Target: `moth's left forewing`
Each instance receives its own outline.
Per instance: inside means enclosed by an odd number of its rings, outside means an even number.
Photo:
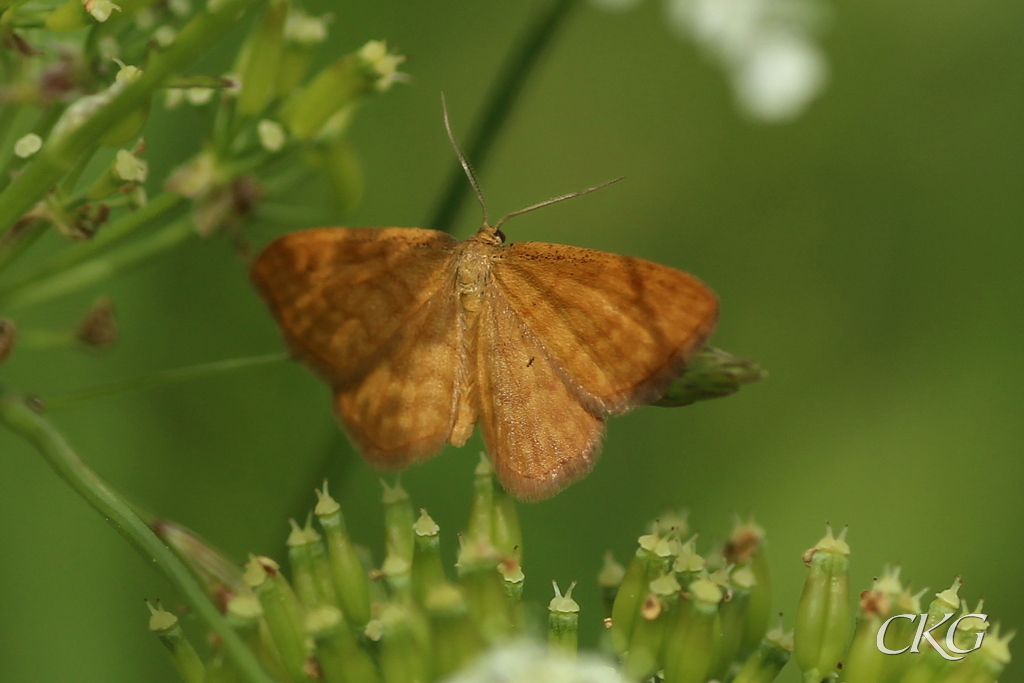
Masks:
[[[493,281],[517,316],[531,330],[566,380],[593,409],[614,414],[656,399],[685,366],[686,358],[704,343],[713,330],[718,314],[717,296],[693,275],[642,259],[564,245],[522,241],[503,248],[492,268]]]
[[[602,417],[581,402],[576,392],[566,383],[535,335],[510,308],[500,292],[492,288],[485,297],[477,349],[477,390],[478,409],[484,440],[501,484],[521,500],[537,500],[551,496],[588,472],[598,456],[604,424]]]

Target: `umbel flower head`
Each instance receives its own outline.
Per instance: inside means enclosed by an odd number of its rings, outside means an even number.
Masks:
[[[579,618],[599,620],[603,612],[572,598],[575,581],[564,592],[554,583],[546,624],[529,618],[523,599],[523,542],[514,501],[496,484],[491,464],[483,458],[476,470],[466,533],[461,534],[455,572],[445,566],[441,529],[425,510],[416,515],[409,496],[399,484],[383,486],[385,556],[379,566],[349,536],[339,503],[322,487],[313,516],[302,525],[294,522],[287,542],[290,576],[270,557],[251,556],[243,572],[185,529],[160,521],[158,532],[187,561],[267,671],[278,681],[342,683],[549,683],[651,681],[658,683],[767,683],[776,679],[793,655],[806,683],[839,680],[849,683],[994,683],[1010,661],[1011,634],[991,626],[980,603],[969,617],[959,578],[922,610],[921,597],[901,581],[899,569],[886,569],[860,597],[856,626],[848,582],[850,551],[845,528],[838,536],[830,529],[803,557],[808,571],[802,596],[794,611],[797,631],[786,631],[781,620],[769,631],[770,596],[765,531],[752,520],[736,520],[728,540],[716,550],[699,550],[685,513],[667,512],[652,523],[625,568],[608,555],[597,578],[607,605],[603,611],[606,638],[598,652],[578,652]],[[187,683],[238,677],[232,660],[215,644],[204,660],[172,616],[155,606],[151,623]],[[905,620],[886,630],[894,614],[924,618],[937,646],[916,646],[918,628]],[[959,618],[955,627],[938,623],[950,613]],[[875,644],[880,642],[902,654],[886,656]]]

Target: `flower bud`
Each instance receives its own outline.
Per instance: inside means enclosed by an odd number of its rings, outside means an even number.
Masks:
[[[371,41],[357,53],[343,57],[324,69],[305,87],[294,92],[282,109],[282,120],[299,140],[308,140],[317,136],[330,118],[374,90],[385,90],[399,76],[395,68],[404,58],[388,53],[383,43]]]
[[[412,583],[414,596],[419,604],[423,604],[428,594],[434,589],[447,584],[447,580],[440,555],[439,527],[425,510],[421,510],[420,517],[413,526],[414,536],[414,548],[412,568]]]
[[[689,405],[697,401],[727,396],[736,392],[744,385],[763,379],[767,375],[756,362],[739,358],[719,349],[711,347],[705,347],[691,356],[688,360],[685,372],[670,384],[662,396],[651,404],[663,407],[676,407]]]
[[[277,680],[286,680],[288,676],[265,622],[262,607],[258,599],[250,593],[231,597],[227,604],[225,613],[228,622],[271,675]]]
[[[522,634],[525,630],[526,623],[524,607],[522,598],[525,579],[519,560],[514,557],[506,557],[499,562],[498,571],[503,581],[508,609],[508,616],[510,623],[510,630],[513,635]]]
[[[440,680],[458,672],[484,649],[484,641],[470,617],[466,600],[458,587],[445,583],[433,587],[427,595],[424,604],[431,628],[433,664],[432,673],[435,680]]]
[[[261,145],[264,149],[272,153],[279,152],[284,147],[286,140],[286,134],[283,127],[275,121],[268,119],[263,119],[258,123],[257,130],[258,137]]]
[[[467,539],[471,541],[485,540],[493,545],[494,492],[495,488],[494,472],[493,467],[485,454],[481,452],[480,460],[475,469],[473,491],[468,522]]]
[[[328,563],[326,551],[319,535],[311,526],[309,520],[304,528],[300,528],[294,520],[289,520],[292,530],[286,541],[295,591],[305,608],[309,609],[322,604],[338,606],[337,597]]]
[[[43,142],[41,137],[34,133],[29,133],[16,140],[14,147],[14,155],[21,159],[25,159],[33,155],[41,149]]]
[[[606,620],[611,620],[613,606],[620,586],[624,578],[626,571],[624,567],[616,561],[610,550],[605,553],[603,567],[598,574],[597,581],[602,593],[602,602],[604,609],[604,616]]]
[[[746,630],[749,613],[751,595],[756,584],[754,573],[749,564],[733,570],[729,576],[730,598],[722,603],[719,610],[722,624],[722,638],[717,662],[712,671],[712,677],[721,680],[726,680],[734,664],[741,660],[740,649]]]
[[[645,680],[653,675],[664,666],[663,653],[667,633],[674,623],[679,595],[681,588],[673,573],[669,573],[650,582],[649,587],[650,591],[645,599],[631,636],[629,647],[623,665],[623,670],[626,676],[634,680]]]
[[[489,643],[505,640],[513,631],[514,626],[503,578],[498,569],[501,558],[487,539],[474,539],[464,538],[462,544],[457,564],[458,580],[464,591],[469,607],[470,614],[477,624],[485,640]]]
[[[782,627],[780,618],[780,626],[768,633],[759,645],[743,664],[736,676],[732,679],[732,683],[770,683],[775,680],[791,656],[793,649],[793,632],[784,633]]]
[[[794,649],[797,663],[807,680],[822,680],[837,672],[846,649],[851,627],[851,611],[848,578],[850,548],[845,540],[846,528],[835,538],[829,525],[826,534],[815,547],[805,553],[805,562],[810,568],[798,606],[794,639]]]
[[[759,646],[767,630],[772,611],[771,602],[771,581],[766,550],[765,531],[751,519],[743,523],[736,517],[730,537],[723,551],[726,562],[738,566],[747,565],[753,574],[754,582],[750,589],[743,635],[738,652],[740,659]]]
[[[420,683],[429,680],[429,654],[425,645],[417,635],[417,630],[412,612],[406,607],[392,603],[385,603],[381,609],[380,616],[375,621],[379,622],[379,661],[384,683]]]
[[[666,640],[664,658],[664,683],[703,683],[707,681],[719,656],[722,626],[719,614],[719,606],[724,596],[722,588],[705,575],[692,582],[687,595],[688,601],[681,604]]]
[[[620,584],[612,610],[611,638],[614,651],[618,654],[624,654],[628,649],[633,629],[640,615],[640,611],[649,591],[649,583],[668,571],[671,552],[668,539],[655,535],[642,535],[638,540],[639,547],[628,566]]]
[[[305,620],[305,627],[316,643],[316,658],[321,670],[323,683],[379,683],[380,677],[372,660],[356,641],[340,610],[330,605],[322,605],[310,611]]]
[[[312,60],[314,46],[325,41],[327,37],[327,20],[323,17],[313,17],[298,9],[293,8],[288,15],[284,30],[285,41],[280,60],[276,88],[277,96],[286,96],[300,86]]]
[[[279,565],[271,558],[251,555],[245,571],[245,580],[260,602],[269,631],[285,669],[293,680],[304,680],[306,662],[310,653],[307,647],[303,607],[289,583],[281,573]]]
[[[861,593],[857,623],[852,641],[844,663],[843,675],[847,683],[868,683],[897,678],[901,659],[907,659],[883,653],[878,647],[878,631],[893,614],[900,613],[893,610],[901,604],[901,596],[906,592],[899,580],[899,567],[891,570],[887,568],[881,578],[875,579],[872,588]],[[910,621],[898,619],[888,624],[883,643],[889,650],[898,651],[909,645],[915,629]],[[914,610],[913,615],[920,611]]]
[[[555,597],[549,602],[548,639],[549,648],[563,653],[572,657],[576,657],[578,638],[578,620],[579,604],[570,596],[577,582],[572,582],[563,597],[557,583],[552,581]]]
[[[157,518],[151,522],[151,528],[156,536],[162,539],[184,562],[197,577],[222,610],[231,597],[236,595],[251,594],[251,590],[244,579],[242,572],[237,565],[226,558],[203,541],[200,537],[190,530],[171,521]]]
[[[287,0],[272,0],[266,3],[262,12],[240,53],[240,62],[234,70],[241,76],[242,86],[237,102],[237,112],[243,116],[254,116],[263,111],[275,93],[284,39],[283,35],[290,4]]]
[[[92,349],[101,349],[113,345],[117,340],[118,335],[113,306],[109,299],[103,298],[95,303],[82,318],[74,332],[74,336],[79,342]]]
[[[179,625],[177,617],[163,609],[158,601],[155,605],[146,601],[146,604],[150,611],[149,629],[157,635],[170,654],[174,666],[185,683],[203,683],[205,675],[205,667],[194,648]]]
[[[339,504],[329,495],[326,481],[322,490],[317,491],[318,501],[314,512],[324,533],[328,560],[328,566],[337,597],[345,618],[352,627],[363,628],[370,619],[370,597],[368,576],[355,547],[349,538]]]

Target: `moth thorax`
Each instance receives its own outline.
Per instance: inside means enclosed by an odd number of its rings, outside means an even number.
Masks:
[[[490,268],[494,247],[490,245],[469,241],[462,245],[463,249],[457,260],[456,271],[456,282],[462,305],[463,310],[469,313],[475,313],[479,311],[482,305],[484,292],[490,278]]]

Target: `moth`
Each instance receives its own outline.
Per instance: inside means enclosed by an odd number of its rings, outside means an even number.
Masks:
[[[397,470],[435,455],[444,444],[464,445],[478,422],[500,483],[519,499],[538,500],[551,496],[589,471],[598,456],[606,419],[657,399],[714,330],[719,300],[707,286],[688,273],[642,259],[571,246],[538,242],[507,243],[500,227],[512,216],[598,188],[591,188],[524,208],[490,225],[485,206],[483,227],[463,242],[441,232],[417,228],[318,228],[289,233],[272,241],[251,264],[251,279],[272,313],[292,354],[313,369],[332,388],[334,412],[363,458],[378,469]],[[479,188],[444,116],[450,138],[483,207]]]

